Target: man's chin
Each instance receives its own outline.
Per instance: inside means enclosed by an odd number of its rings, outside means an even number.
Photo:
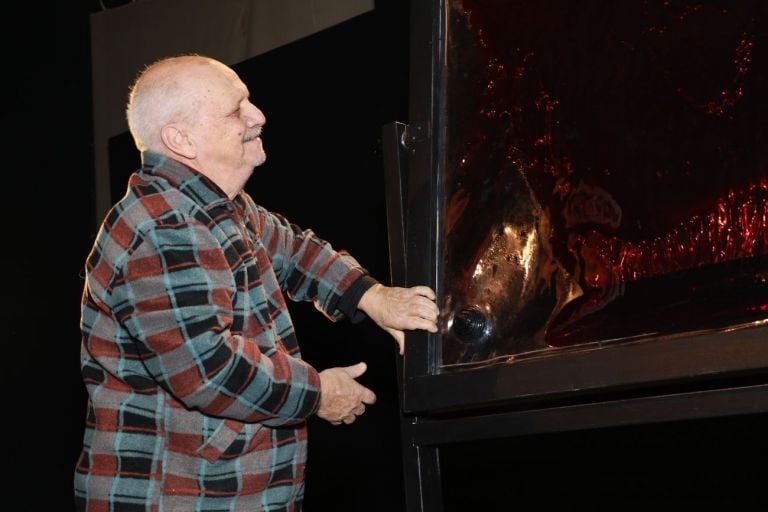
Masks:
[[[249,163],[254,167],[262,165],[266,160],[267,156],[261,147],[256,150],[256,148],[250,148],[244,156],[245,161]]]

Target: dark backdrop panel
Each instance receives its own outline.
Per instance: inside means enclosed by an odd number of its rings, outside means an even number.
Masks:
[[[4,126],[2,195],[3,223],[0,262],[3,273],[3,305],[0,309],[1,372],[4,392],[0,407],[3,423],[2,448],[5,475],[0,510],[68,512],[74,509],[72,491],[73,469],[80,446],[85,410],[85,393],[79,377],[79,309],[82,286],[81,267],[94,235],[93,202],[92,122],[89,61],[88,8],[85,2],[41,4],[20,1],[3,7],[7,28],[0,36],[5,57],[6,78],[0,115]]]

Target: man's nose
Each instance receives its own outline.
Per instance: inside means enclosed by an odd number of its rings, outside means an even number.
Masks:
[[[266,118],[262,111],[259,108],[252,104],[250,104],[250,108],[247,114],[250,126],[258,126],[266,124]]]

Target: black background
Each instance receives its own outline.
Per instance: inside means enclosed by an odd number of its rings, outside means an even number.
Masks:
[[[3,127],[2,198],[4,227],[0,255],[3,273],[2,330],[2,400],[4,482],[3,511],[73,511],[72,470],[80,448],[86,396],[79,375],[79,303],[82,286],[81,267],[95,234],[89,15],[101,8],[98,1],[45,3],[25,3],[6,8],[3,42]],[[408,1],[384,0],[372,12],[236,66],[269,120],[263,137],[269,162],[257,169],[248,188],[256,200],[349,251],[382,280],[388,280],[381,127],[395,120],[407,120]],[[533,505],[545,510],[648,510],[689,509],[765,510],[766,414],[749,416],[535,436],[446,447],[442,454],[446,510],[504,510]],[[330,324],[309,305],[299,304],[293,310],[304,356],[319,368],[367,362],[370,370],[360,380],[378,394],[379,402],[352,426],[332,427],[319,420],[311,420],[306,505],[307,511],[404,511],[404,493],[395,371],[395,344],[370,322]],[[113,179],[123,179],[138,159],[124,134],[112,140]]]

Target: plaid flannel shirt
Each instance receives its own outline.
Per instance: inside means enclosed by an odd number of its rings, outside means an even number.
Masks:
[[[142,169],[131,177],[127,193],[107,216],[87,260],[82,306],[82,373],[89,397],[83,450],[75,468],[75,498],[79,511],[284,511],[301,509],[306,458],[306,420],[319,406],[319,375],[302,360],[283,293],[297,301],[313,301],[316,307],[334,321],[346,315],[358,320],[357,300],[374,281],[351,256],[259,206],[243,191],[232,201],[210,180],[172,159],[145,152]]]

